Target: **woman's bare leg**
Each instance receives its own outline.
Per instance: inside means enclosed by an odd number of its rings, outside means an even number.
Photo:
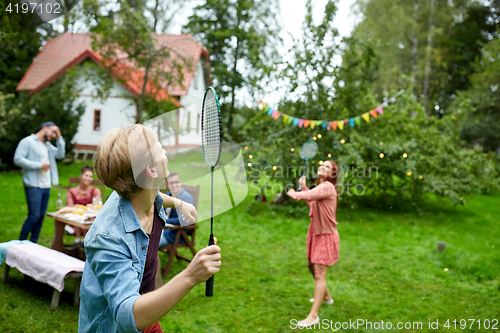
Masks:
[[[308,262],[308,267],[310,271],[313,276],[314,279],[315,277],[314,271],[315,273],[314,266],[316,264],[314,264],[309,261]],[[328,301],[332,299],[332,298],[329,292],[328,287],[326,287],[326,291],[325,296],[324,295],[323,301]]]
[[[318,316],[319,311],[321,304],[324,299],[326,295],[327,290],[326,281],[326,275],[328,266],[316,264],[314,264],[314,269],[315,275],[314,273],[315,283],[314,302],[311,310],[308,316],[302,321],[307,322],[313,322]]]

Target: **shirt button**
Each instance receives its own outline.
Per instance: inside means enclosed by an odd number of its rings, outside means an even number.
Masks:
[[[142,246],[142,250],[145,250],[145,246]]]

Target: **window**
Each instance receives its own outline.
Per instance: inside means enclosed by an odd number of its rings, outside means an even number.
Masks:
[[[99,110],[94,110],[94,126],[93,124],[94,131],[100,131],[101,126],[101,111]]]
[[[193,85],[194,89],[198,89],[198,67],[196,67],[193,79]]]
[[[187,112],[187,124],[186,128],[187,132],[190,132],[191,130],[191,113],[189,112]]]

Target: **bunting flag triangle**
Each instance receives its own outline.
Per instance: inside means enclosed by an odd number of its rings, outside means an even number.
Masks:
[[[370,117],[369,113],[364,113],[362,116],[363,119],[367,122],[369,122],[370,118]]]
[[[343,130],[344,125],[344,121],[337,121],[338,127],[340,130]]]
[[[335,132],[338,128],[342,130],[349,125],[353,127],[356,125],[360,126],[363,118],[366,122],[370,122],[370,117],[378,118],[379,115],[384,115],[384,111],[383,107],[387,105],[386,103],[380,105],[370,111],[348,119],[334,121],[312,120],[302,119],[291,116],[280,112],[276,109],[271,108],[266,103],[259,99],[258,105],[258,109],[263,110],[269,116],[276,120],[281,116],[284,124],[299,126],[299,128],[304,128],[309,127],[312,129],[318,128],[327,129],[329,132],[332,128]],[[402,94],[405,90],[402,90],[389,100],[394,103],[396,97]]]
[[[355,122],[354,118],[350,118],[349,121],[348,121],[351,127],[354,127],[355,123]]]

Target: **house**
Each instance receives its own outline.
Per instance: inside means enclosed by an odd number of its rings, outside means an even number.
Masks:
[[[192,106],[177,111],[178,116],[177,121],[187,129],[174,136],[162,141],[166,149],[180,150],[200,146],[200,129],[201,107],[205,90],[211,83],[208,50],[201,45],[189,34],[181,35],[155,35],[157,46],[165,46],[173,50],[172,57],[178,56],[190,59],[192,66],[183,66],[184,81],[182,86],[177,85],[172,87],[167,84],[160,82],[160,88],[153,89],[154,84],[148,84],[146,90],[158,100],[168,99],[178,106],[183,107]],[[137,110],[136,104],[131,103],[131,97],[139,95],[142,90],[144,74],[143,69],[134,68],[133,64],[124,60],[119,61],[117,66],[111,67],[111,74],[114,79],[112,89],[108,98],[104,102],[96,99],[95,88],[92,83],[82,78],[77,82],[81,91],[76,103],[84,102],[86,106],[85,111],[80,120],[77,132],[73,140],[75,147],[76,158],[89,154],[93,156],[97,145],[106,133],[113,128],[123,128],[134,123]],[[28,90],[32,95],[38,92],[66,73],[69,68],[80,65],[84,61],[92,61],[98,66],[103,66],[103,57],[91,49],[91,35],[85,34],[66,33],[46,43],[37,55],[17,87],[17,91]],[[128,73],[125,79],[122,73]]]

